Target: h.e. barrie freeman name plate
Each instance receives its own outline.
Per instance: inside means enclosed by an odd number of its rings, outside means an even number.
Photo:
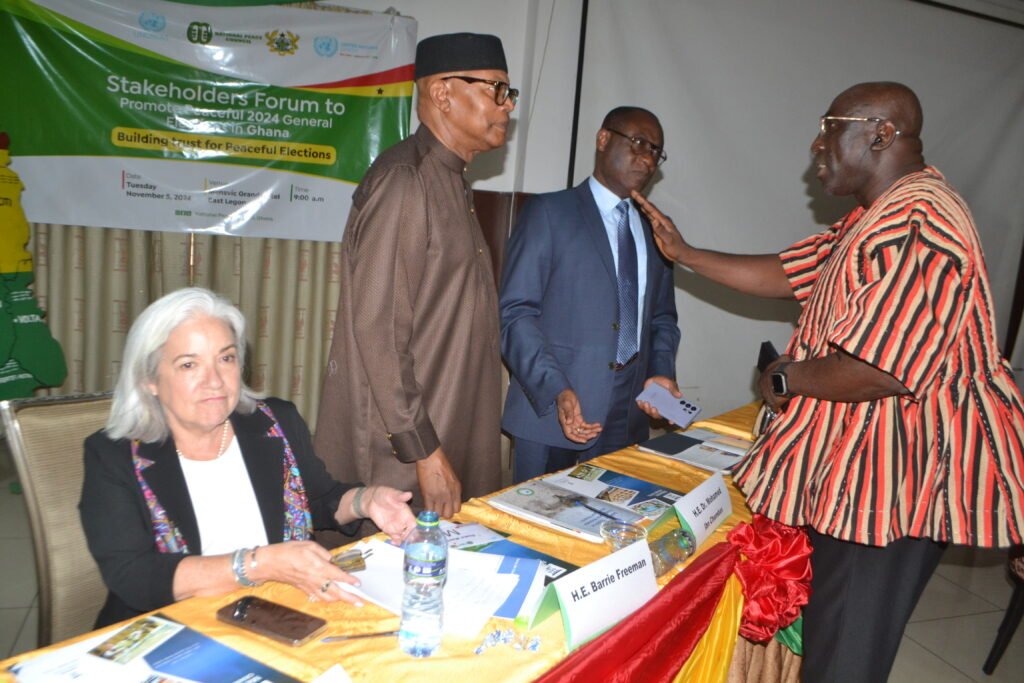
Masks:
[[[535,613],[529,621],[529,627],[542,621],[556,611],[561,613],[567,648],[571,651],[613,626],[647,602],[658,590],[648,544],[641,540],[579,569],[548,585]]]

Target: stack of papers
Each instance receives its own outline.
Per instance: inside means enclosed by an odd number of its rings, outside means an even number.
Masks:
[[[544,586],[579,568],[577,566],[555,557],[508,539],[505,534],[500,533],[478,523],[457,524],[442,519],[440,526],[448,541],[449,548],[453,548],[515,558],[530,558],[540,562],[544,577]]]
[[[671,432],[639,444],[639,450],[681,461],[714,472],[726,473],[744,457],[752,444],[751,441],[702,429],[692,429],[685,432]]]
[[[467,637],[477,636],[489,619],[505,606],[513,592],[520,586],[522,574],[530,571],[524,562],[522,567],[503,566],[504,557],[464,551],[449,547],[447,578],[444,590],[444,632]],[[355,547],[364,550],[373,548],[366,560],[366,570],[355,575],[360,581],[360,587],[338,582],[339,587],[400,616],[404,586],[404,551],[400,548],[374,539]],[[539,562],[534,561],[532,572],[540,586],[538,592],[543,588],[543,575]]]

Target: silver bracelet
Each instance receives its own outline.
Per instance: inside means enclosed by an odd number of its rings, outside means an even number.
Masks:
[[[251,549],[245,548],[241,548],[234,551],[232,562],[232,569],[236,582],[240,585],[248,587],[253,587],[259,585],[250,580],[246,574],[244,560],[244,555]]]
[[[365,518],[366,516],[365,512],[362,508],[361,501],[363,493],[369,488],[365,486],[358,489],[355,494],[353,500],[353,512],[357,518]]]

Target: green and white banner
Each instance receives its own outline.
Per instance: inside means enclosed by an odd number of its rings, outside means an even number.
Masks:
[[[340,240],[355,186],[380,152],[409,134],[416,24],[412,18],[329,7],[313,9],[286,6],[213,7],[154,0],[0,0],[0,129],[9,132],[12,166],[24,183],[23,207],[30,222],[319,240]]]

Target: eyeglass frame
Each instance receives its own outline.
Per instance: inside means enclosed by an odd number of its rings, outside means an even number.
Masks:
[[[630,142],[632,151],[636,154],[643,154],[654,158],[656,167],[662,165],[668,158],[667,154],[662,147],[656,145],[642,137],[628,135],[612,128],[604,127],[604,130],[622,137],[626,139]]]
[[[822,115],[819,120],[820,123],[819,128],[822,135],[827,134],[827,129],[826,122],[832,120],[838,121],[867,122],[881,123],[889,120],[883,117],[858,117],[844,116]],[[894,134],[899,136],[902,132],[897,129]]]
[[[485,79],[466,75],[452,75],[441,78],[440,80],[445,81],[453,79],[458,79],[470,84],[475,83],[486,83],[494,89],[494,103],[498,106],[503,106],[505,102],[511,99],[513,106],[517,105],[520,92],[517,88],[513,88],[509,83],[498,80]]]

